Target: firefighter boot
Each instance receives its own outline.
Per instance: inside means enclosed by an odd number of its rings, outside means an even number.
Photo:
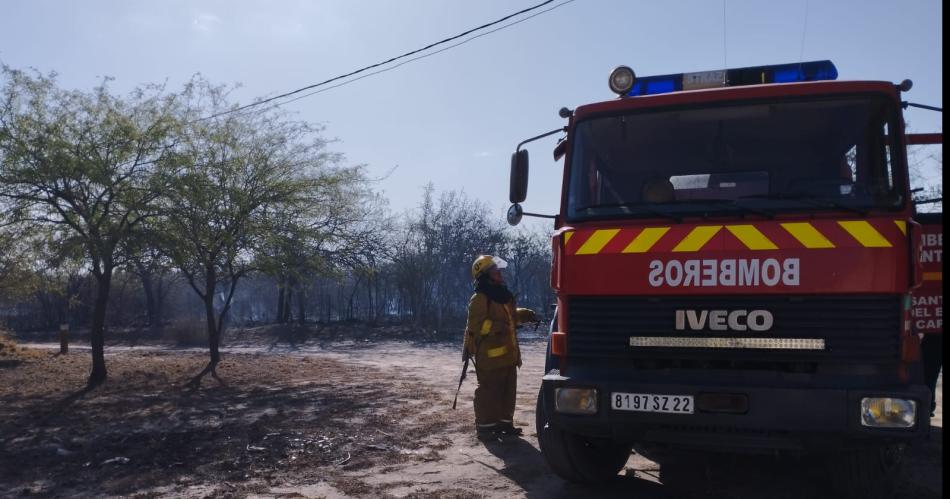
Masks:
[[[497,433],[508,436],[521,436],[523,433],[522,429],[514,426],[511,421],[502,421],[498,424]]]
[[[477,439],[484,442],[486,441],[497,440],[499,432],[499,428],[498,424],[491,423],[493,424],[476,424],[476,435]]]

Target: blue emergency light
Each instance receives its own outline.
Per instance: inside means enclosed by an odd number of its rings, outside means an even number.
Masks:
[[[651,95],[695,89],[774,83],[783,83],[828,80],[836,80],[838,75],[836,67],[830,60],[740,68],[692,73],[684,73],[636,78],[630,90],[622,95],[629,96]],[[629,72],[629,68],[621,66],[617,71],[623,68]]]

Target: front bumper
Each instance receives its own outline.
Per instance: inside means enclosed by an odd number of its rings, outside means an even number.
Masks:
[[[869,387],[830,388],[755,386],[736,384],[717,384],[614,381],[546,376],[542,384],[543,399],[549,424],[573,433],[627,442],[663,444],[675,447],[736,452],[813,452],[848,449],[891,442],[906,442],[929,435],[929,415],[930,393],[925,385],[894,386],[885,388]],[[747,397],[747,411],[742,414],[705,412],[698,406],[693,414],[671,414],[621,411],[610,408],[609,396],[612,392],[643,393],[697,396],[704,393],[738,394]],[[861,398],[870,396],[903,398],[917,400],[916,426],[906,429],[870,428],[861,425],[860,412]],[[556,413],[554,406],[554,389],[559,387],[576,387],[595,388],[598,392],[598,409],[595,415],[572,415]]]

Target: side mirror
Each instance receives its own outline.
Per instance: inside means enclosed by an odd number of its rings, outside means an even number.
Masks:
[[[523,209],[519,204],[515,203],[508,209],[507,216],[507,220],[510,226],[514,226],[518,225],[522,219],[523,215]]]
[[[566,151],[567,141],[562,139],[555,147],[553,151],[554,161],[556,162],[560,160],[564,155]]]
[[[512,154],[511,161],[510,186],[510,202],[518,204],[522,202],[526,199],[528,180],[528,150],[519,150]]]

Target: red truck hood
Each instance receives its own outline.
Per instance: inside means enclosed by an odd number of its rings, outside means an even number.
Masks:
[[[853,293],[905,293],[909,287],[910,269],[907,221],[898,215],[866,219],[825,219],[749,221],[641,226],[625,221],[612,226],[582,227],[564,227],[557,232],[555,244],[561,245],[555,277],[556,288],[569,295],[816,294]]]

